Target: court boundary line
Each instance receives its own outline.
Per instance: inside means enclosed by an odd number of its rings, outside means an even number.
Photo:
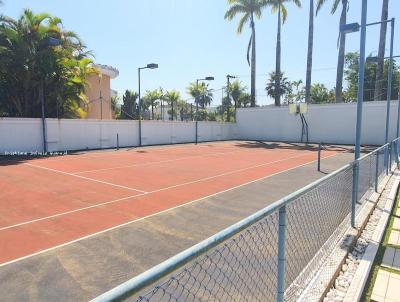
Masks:
[[[205,181],[216,178],[234,174],[249,170],[271,165],[278,163],[287,161],[295,158],[299,158],[311,154],[301,154],[303,155],[292,156],[287,158],[266,163],[252,166],[231,171],[226,172],[211,176],[195,180],[166,187],[130,196],[112,200],[105,202],[96,204],[92,204],[91,206],[84,207],[64,212],[38,218],[23,222],[3,227],[0,227],[0,231],[10,229],[29,224],[62,216],[67,215],[72,213],[84,211],[89,209],[102,207],[102,206],[115,203],[129,199],[133,198],[132,199],[172,189]]]
[[[97,204],[93,204],[90,206],[79,208],[72,210],[59,213],[27,221],[4,227],[0,227],[0,231],[4,231],[5,230],[19,227],[25,225],[45,220],[47,220],[58,217],[63,216],[77,212],[79,212],[94,208],[103,206],[105,205],[114,203],[132,198],[147,195],[142,193],[140,194],[132,195],[120,198]]]
[[[172,144],[151,146],[151,145],[140,146],[128,147],[121,147],[120,150],[113,148],[114,149],[102,150],[94,150],[96,149],[89,150],[73,151],[75,150],[70,151],[67,155],[61,156],[61,159],[67,159],[67,157],[73,157],[69,159],[75,160],[81,158],[101,158],[103,154],[108,154],[115,155],[118,153],[131,152],[135,152],[139,153],[143,150],[153,150],[158,152],[169,149],[176,150],[184,149],[184,147],[191,146],[201,147],[203,148],[207,146],[207,144],[221,143],[232,142],[237,142],[236,140],[234,141],[219,141],[203,142],[199,142],[197,146],[195,143]],[[50,158],[49,161],[55,161],[60,160],[55,158]],[[87,157],[88,153],[93,153],[92,156],[88,156]],[[231,146],[230,144],[224,144],[227,146]],[[79,158],[73,158],[75,156],[79,156]],[[97,154],[99,156],[93,156]],[[122,149],[128,149],[126,150],[121,150]]]
[[[297,168],[309,165],[318,161],[316,160],[303,164],[281,171],[275,173],[240,185],[215,193],[206,196],[171,208],[155,213],[135,219],[131,221],[111,227],[107,229],[84,236],[64,243],[59,245],[54,246],[19,258],[6,262],[0,264],[0,268],[20,261],[25,260],[38,255],[55,250],[59,248],[64,247],[77,242],[114,230],[134,223],[149,218],[172,211],[179,208],[184,207],[205,199],[225,193],[244,186],[253,183],[264,180],[277,175],[288,172]],[[330,155],[322,159],[327,159],[335,156],[341,153],[336,153],[338,154]]]
[[[208,157],[224,155],[229,154],[233,154],[237,153],[244,152],[244,150],[239,150],[237,151],[224,152],[205,154],[207,155],[197,155],[184,157],[160,161],[156,161],[152,162],[139,164],[139,163],[130,165],[120,166],[107,168],[88,170],[84,171],[72,172],[68,172],[76,175],[80,175],[84,173],[107,171],[117,169],[136,167],[149,166],[155,164],[159,164],[172,162],[190,159],[197,158],[204,158]],[[288,154],[297,153],[294,151],[289,151]]]
[[[23,163],[23,165],[27,165],[28,166],[37,168],[42,169],[56,173],[58,173],[79,178],[86,180],[97,182],[103,184],[121,188],[133,191],[136,191],[140,193],[146,194],[149,192],[125,186],[116,184],[109,182],[98,180],[96,179],[74,174],[67,172],[51,168],[45,167],[38,165],[27,163]]]

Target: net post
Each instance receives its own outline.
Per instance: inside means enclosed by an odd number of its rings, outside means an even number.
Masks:
[[[117,132],[117,150],[119,150],[119,135]]]
[[[285,252],[286,230],[286,206],[282,206],[279,210],[279,220],[278,251],[278,265],[277,288],[277,302],[284,302],[285,282]]]
[[[376,157],[375,174],[375,192],[378,193],[378,178],[379,162],[379,151],[380,153],[379,149],[376,153]]]
[[[353,178],[352,195],[351,214],[351,225],[354,229],[356,226],[355,218],[356,214],[356,205],[358,198],[359,174],[359,162],[357,159],[353,164]]]
[[[317,168],[318,172],[321,172],[321,150],[322,146],[321,145],[323,144],[319,143],[318,146],[318,162],[317,166],[318,164]]]

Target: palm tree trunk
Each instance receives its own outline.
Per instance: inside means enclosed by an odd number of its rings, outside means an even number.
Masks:
[[[281,64],[281,8],[279,3],[278,10],[278,27],[277,34],[276,55],[276,68],[275,89],[275,103],[276,107],[281,105],[280,98],[280,84]]]
[[[314,0],[310,0],[309,18],[309,22],[308,43],[307,64],[306,80],[306,84],[305,99],[306,103],[310,103],[311,99],[311,87],[312,75],[313,53],[313,43],[314,21]]]
[[[335,95],[336,103],[338,103],[342,102],[343,77],[344,71],[345,57],[346,35],[341,33],[340,38],[339,51],[338,58],[337,71],[336,84],[336,88]],[[340,21],[340,26],[345,25],[347,21],[347,10],[348,0],[342,0],[342,9]]]
[[[387,26],[387,22],[381,24],[380,31],[380,35],[378,55],[378,63],[376,73],[376,78],[374,96],[374,101],[378,101],[382,99],[382,86],[384,66],[384,59],[386,42]],[[381,21],[388,20],[388,8],[389,0],[383,0],[382,7]]]
[[[253,14],[251,18],[252,39],[252,45],[251,64],[251,107],[255,107],[256,103],[256,53],[256,37],[255,26],[253,18]]]
[[[152,116],[152,120],[154,120],[154,101],[152,101],[151,106]]]

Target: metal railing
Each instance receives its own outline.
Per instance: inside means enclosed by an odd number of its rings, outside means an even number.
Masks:
[[[353,162],[285,197],[222,231],[98,297],[92,301],[118,301],[127,299],[131,301],[294,301],[299,297],[335,246],[340,237],[349,226],[352,212],[353,176],[355,166],[359,168],[358,196],[355,211],[365,202],[382,181],[386,173],[390,173],[394,164],[399,161],[400,140],[396,139]],[[390,156],[388,167],[384,167],[386,151]]]

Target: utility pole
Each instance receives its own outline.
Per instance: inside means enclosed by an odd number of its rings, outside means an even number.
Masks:
[[[237,77],[228,74],[226,77],[227,77],[227,99],[229,103],[230,101],[230,79],[234,79]],[[234,103],[235,113],[235,122],[236,120],[236,111],[237,107],[236,100],[234,100],[235,104]],[[230,121],[230,116],[229,105],[228,108],[228,112],[227,117],[229,123]]]

